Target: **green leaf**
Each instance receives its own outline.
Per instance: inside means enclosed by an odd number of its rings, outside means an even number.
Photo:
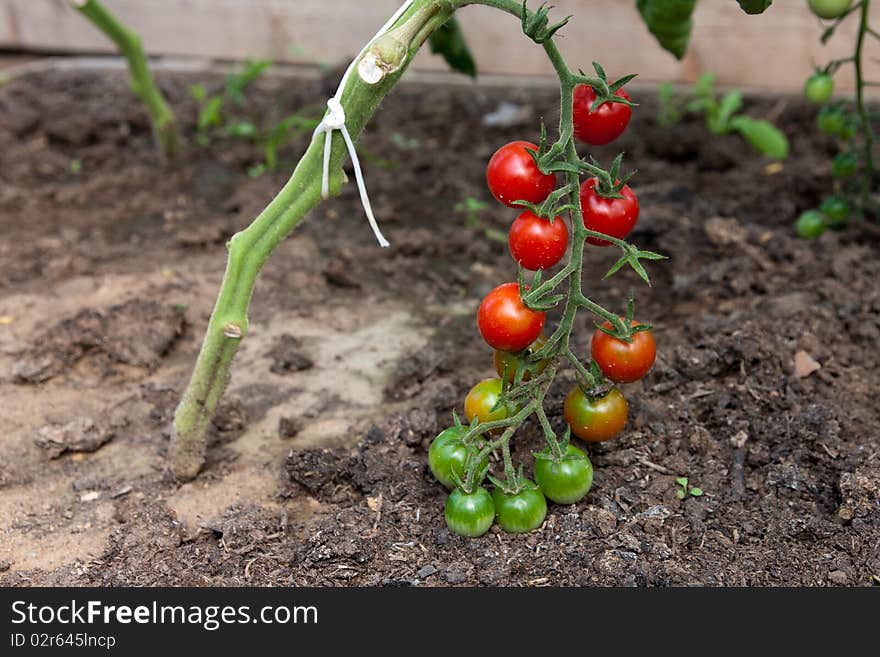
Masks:
[[[660,45],[678,59],[682,58],[686,51],[693,24],[692,14],[696,5],[696,0],[636,0],[637,7],[648,28],[657,39]]]
[[[690,495],[695,496],[693,497],[698,497],[703,495],[703,492],[701,488],[697,487],[694,487],[690,489]]]
[[[451,68],[471,77],[476,77],[476,66],[465,39],[464,35],[456,18],[452,17],[443,25],[432,33],[429,38],[430,52],[442,55]]]
[[[730,127],[739,132],[744,139],[756,150],[768,157],[778,160],[783,160],[788,156],[789,148],[788,141],[784,134],[768,121],[754,119],[742,115],[733,118],[730,123]]]
[[[714,83],[715,77],[713,73],[707,72],[700,76],[694,86],[694,95],[700,98],[707,98],[714,99]]]
[[[258,131],[255,125],[249,121],[241,121],[230,125],[226,129],[229,135],[244,138],[252,138],[256,136]]]
[[[197,122],[198,130],[203,131],[210,127],[214,127],[220,125],[222,121],[221,113],[224,102],[222,96],[212,96],[205,102],[200,111]]]
[[[687,486],[688,481],[688,477],[680,477],[676,479],[676,483],[682,486]]]
[[[742,95],[740,91],[734,90],[724,95],[718,106],[717,111],[711,119],[710,131],[716,134],[723,134],[729,131],[730,127],[730,121],[736,111],[742,107]]]
[[[246,88],[260,77],[265,70],[271,66],[271,61],[265,60],[247,60],[240,71],[228,75],[226,81],[226,93],[230,99],[239,104],[244,100],[243,93]]]
[[[737,0],[742,10],[746,13],[752,15],[763,13],[772,4],[772,0]]]

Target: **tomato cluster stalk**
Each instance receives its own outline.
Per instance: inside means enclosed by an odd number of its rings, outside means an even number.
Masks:
[[[876,175],[874,149],[876,139],[872,123],[877,114],[870,111],[866,102],[866,89],[880,83],[864,79],[864,48],[867,37],[880,40],[880,34],[869,25],[871,0],[810,0],[809,5],[814,14],[822,19],[831,21],[825,28],[821,36],[822,44],[832,38],[841,23],[851,16],[857,16],[858,26],[853,55],[833,60],[816,70],[806,81],[804,91],[808,100],[822,106],[817,119],[818,129],[838,140],[840,147],[831,164],[831,174],[835,181],[835,193],[825,198],[819,207],[802,213],[796,223],[796,230],[802,238],[816,238],[828,228],[842,228],[850,218],[872,217],[876,221],[880,214],[873,187]],[[856,94],[854,99],[832,99],[834,87],[833,77],[838,70],[852,64]]]
[[[573,231],[571,260],[559,271],[545,280],[537,273],[521,300],[531,310],[564,302],[561,327],[550,336],[545,349],[534,354],[538,358],[569,360],[576,367],[585,391],[594,391],[601,382],[596,368],[587,368],[574,356],[570,344],[571,328],[577,311],[583,307],[609,323],[609,330],[625,343],[645,325],[636,326],[585,297],[581,285],[583,247],[588,238],[607,241],[621,249],[622,256],[610,273],[628,264],[647,280],[641,260],[662,257],[633,247],[621,238],[584,226],[578,180],[583,173],[599,179],[599,191],[612,197],[623,191],[613,167],[607,170],[579,158],[575,149],[572,113],[573,93],[577,85],[589,85],[596,93],[593,109],[615,104],[632,105],[625,97],[615,94],[628,78],[609,84],[600,68],[594,77],[569,70],[554,42],[554,34],[566,24],[568,19],[550,25],[547,6],[534,11],[516,0],[413,0],[389,27],[358,58],[335,101],[345,112],[346,137],[337,130],[317,132],[287,183],[252,224],[229,239],[227,268],[194,370],[175,414],[169,454],[169,466],[180,481],[195,478],[204,463],[209,426],[230,377],[233,359],[248,330],[247,312],[257,275],[274,249],[302,220],[310,210],[328,196],[338,195],[345,177],[343,166],[348,156],[347,139],[354,140],[408,66],[423,43],[464,5],[477,4],[495,8],[519,18],[525,34],[543,47],[560,79],[562,113],[558,139],[548,146],[545,139],[533,155],[544,174],[564,176],[564,186],[551,192],[533,211],[541,217],[553,212],[571,212]],[[506,401],[523,401],[522,407],[504,420],[482,423],[469,439],[498,429],[502,433],[484,449],[502,448],[509,463],[509,439],[520,422],[534,412],[549,433],[551,429],[541,404],[558,366],[554,363],[526,382],[517,368],[514,385],[505,391]],[[565,445],[556,442],[554,454],[563,461]],[[473,466],[467,474],[471,487],[478,474]],[[563,295],[556,291],[564,282],[568,288]]]

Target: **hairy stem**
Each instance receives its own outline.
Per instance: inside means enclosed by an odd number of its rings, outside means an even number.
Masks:
[[[177,152],[179,144],[179,134],[174,114],[156,85],[148,66],[141,39],[138,34],[123,24],[98,0],[70,0],[72,5],[115,43],[127,61],[130,77],[130,85],[145,107],[150,118],[156,142],[162,154],[167,157],[173,157]]]

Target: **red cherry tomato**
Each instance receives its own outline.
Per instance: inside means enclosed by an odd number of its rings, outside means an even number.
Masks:
[[[612,439],[622,430],[626,422],[628,411],[628,405],[622,393],[616,388],[612,388],[604,397],[592,399],[584,395],[579,386],[575,386],[566,397],[564,405],[564,414],[566,421],[570,426],[573,434],[587,442],[599,442]]]
[[[607,378],[618,383],[630,383],[642,378],[651,368],[655,360],[656,354],[656,343],[650,330],[635,333],[632,337],[632,343],[617,339],[596,328],[592,338],[591,347],[592,357]],[[610,322],[605,322],[604,327],[610,329],[612,326]],[[632,325],[639,323],[632,320]]]
[[[630,121],[632,111],[630,107],[622,103],[606,101],[591,112],[592,103],[596,100],[596,93],[590,85],[580,84],[575,87],[573,94],[573,124],[575,136],[580,140],[591,145],[602,145],[610,143],[622,134]],[[619,89],[614,95],[630,101],[630,97],[623,89]]]
[[[619,193],[625,198],[607,198],[597,194],[595,188],[597,181],[594,177],[583,182],[580,189],[580,198],[583,214],[584,225],[589,229],[620,239],[626,238],[637,223],[639,212],[639,204],[637,198],[627,184],[623,186]],[[586,241],[591,244],[598,246],[608,246],[612,243],[605,240],[589,236]]]
[[[554,189],[556,184],[555,175],[542,173],[526,149],[538,150],[538,146],[528,141],[515,141],[502,146],[490,159],[487,169],[487,181],[489,189],[498,201],[510,207],[520,207],[513,205],[513,201],[522,200],[535,204],[542,203]]]
[[[509,246],[511,254],[515,260],[528,270],[548,269],[558,263],[564,255],[568,244],[568,230],[564,220],[560,217],[556,217],[552,222],[548,219],[542,218],[527,210],[519,215],[511,226],[509,233]]]
[[[478,328],[485,341],[495,349],[512,352],[518,352],[529,346],[540,336],[545,320],[545,313],[527,308],[522,301],[517,283],[506,283],[495,288],[487,294],[481,303],[478,313]]]

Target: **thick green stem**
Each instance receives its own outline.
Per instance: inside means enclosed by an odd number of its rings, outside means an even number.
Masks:
[[[178,150],[179,136],[174,114],[157,87],[149,69],[141,39],[138,34],[123,24],[98,0],[70,0],[72,5],[117,45],[120,51],[126,59],[129,71],[131,88],[144,104],[150,118],[156,142],[164,156],[173,157]]]
[[[180,480],[189,480],[196,476],[204,461],[209,425],[230,376],[230,365],[240,343],[247,333],[247,311],[256,279],[264,263],[275,248],[321,200],[324,133],[315,136],[285,186],[248,228],[236,234],[230,241],[227,268],[192,377],[176,411],[169,455],[170,466]],[[363,80],[356,71],[348,79],[341,101],[346,113],[346,127],[353,140],[357,137],[382,100],[393,87],[427,36],[449,18],[455,6],[447,0],[417,0],[392,29],[364,54],[375,64],[374,71],[380,71],[381,79],[371,84]],[[342,135],[334,131],[330,163],[330,194],[337,194],[344,178],[342,167],[348,155]],[[402,38],[412,39],[401,50],[395,47]]]

